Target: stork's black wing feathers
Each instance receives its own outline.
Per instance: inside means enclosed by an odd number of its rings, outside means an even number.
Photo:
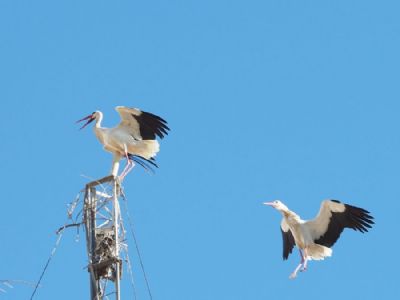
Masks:
[[[295,245],[295,241],[293,236],[290,230],[286,231],[285,231],[281,228],[282,237],[283,243],[283,259],[286,260],[288,259],[289,254],[291,254]]]
[[[160,117],[151,113],[142,111],[139,115],[132,114],[132,117],[135,118],[138,123],[141,136],[143,140],[154,140],[157,136],[162,139],[166,135],[168,134],[169,128],[166,121]]]
[[[332,213],[326,233],[318,239],[313,242],[324,246],[329,247],[333,246],[338,239],[345,228],[350,228],[354,230],[359,231],[363,233],[369,231],[367,230],[373,226],[370,225],[374,224],[373,218],[367,210],[354,206],[347,204],[342,204],[345,206],[345,210],[342,212],[332,212]],[[341,203],[340,201],[334,200],[330,200],[337,203]]]
[[[153,167],[159,168],[158,167],[158,166],[155,162],[154,158],[147,159],[143,157],[138,155],[128,154],[129,159],[133,160],[136,163],[143,167],[146,171],[151,171],[149,172],[154,173],[154,171]]]

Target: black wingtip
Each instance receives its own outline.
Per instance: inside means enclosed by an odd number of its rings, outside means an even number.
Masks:
[[[158,136],[161,140],[167,135],[170,130],[167,121],[160,117],[154,114],[142,110],[140,115],[136,115],[132,114],[132,117],[136,119],[139,124],[141,137],[145,140],[153,140]]]
[[[351,221],[350,227],[354,229],[363,233],[368,232],[369,229],[373,227],[372,226],[374,223],[375,225],[374,218],[370,213],[370,212],[362,208],[346,204],[346,210],[348,210],[350,219]]]
[[[158,166],[155,162],[155,159],[153,158],[147,159],[139,155],[128,154],[128,158],[141,166],[147,171],[148,171],[154,174],[155,173],[154,168],[158,168]]]

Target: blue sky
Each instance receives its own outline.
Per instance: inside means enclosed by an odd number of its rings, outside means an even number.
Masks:
[[[162,141],[158,161],[160,167],[153,176],[137,168],[126,178],[124,185],[154,299],[180,300],[215,299],[292,299],[296,297],[311,299],[392,299],[399,295],[396,229],[399,225],[400,194],[399,81],[400,26],[398,1],[191,1],[36,1],[2,0],[0,4],[0,96],[2,107],[0,113],[2,205],[1,233],[2,237],[0,279],[37,280],[56,240],[55,230],[66,221],[66,207],[88,180],[80,175],[100,178],[108,174],[112,155],[104,152],[90,129],[79,131],[75,121],[95,110],[103,110],[105,126],[114,126],[120,120],[113,107],[120,105],[135,107],[158,114],[169,122],[172,133]],[[366,235],[347,230],[333,249],[333,257],[321,262],[311,262],[308,271],[292,282],[287,277],[299,261],[297,252],[284,263],[281,258],[280,214],[260,203],[279,198],[305,219],[316,215],[321,199],[332,198],[369,209],[376,219],[376,226]],[[34,299],[87,299],[89,291],[84,236],[76,243],[74,230],[69,230],[65,235]],[[131,238],[128,236],[139,299],[148,299]],[[22,284],[0,295],[3,299],[29,299],[32,289]],[[122,284],[123,299],[133,299],[126,269]]]

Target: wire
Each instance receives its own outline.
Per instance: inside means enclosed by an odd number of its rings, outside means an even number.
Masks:
[[[131,278],[131,284],[133,291],[134,299],[136,300],[137,298],[137,296],[135,284],[133,275],[132,266],[129,255],[127,249],[124,249],[126,262],[127,262],[128,270],[129,273]]]
[[[44,268],[43,269],[39,279],[35,286],[34,290],[30,298],[30,300],[32,300],[34,296],[47,269],[60,243],[61,239],[63,235],[63,231],[62,230],[58,237],[56,242],[46,263]]]
[[[6,279],[0,279],[0,292],[4,293],[8,292],[6,290],[2,288],[3,285],[8,288],[13,289],[15,284],[21,284],[33,287],[35,286],[35,283],[28,281],[24,280]]]
[[[12,284],[22,284],[27,285],[33,287],[35,286],[35,283],[29,281],[23,280],[6,279],[0,279],[0,284],[3,284],[7,286]]]
[[[140,264],[144,278],[146,283],[147,289],[149,296],[150,299],[152,300],[152,294],[150,288],[149,282],[145,271],[144,266],[139,248],[134,229],[134,227],[132,219],[130,215],[127,203],[127,200],[123,191],[121,187],[121,195],[123,199],[125,204],[125,208],[128,219],[129,224],[131,233],[133,237]]]
[[[69,227],[76,226],[79,228],[80,224],[75,223],[73,224],[67,224],[68,222],[65,223],[65,224],[56,231],[56,233],[58,237],[55,244],[45,265],[39,278],[39,279],[36,284],[33,292],[30,298],[30,300],[32,300],[35,295],[37,290],[44,275],[51,261],[55,254],[56,250],[57,250],[62,238],[65,229]],[[74,211],[77,205],[80,200],[80,198],[82,191],[80,191],[75,199],[72,203],[70,203],[68,211],[68,219],[71,219]]]

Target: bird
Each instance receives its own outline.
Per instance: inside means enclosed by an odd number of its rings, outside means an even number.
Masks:
[[[98,110],[87,116],[77,121],[76,123],[87,121],[80,129],[84,128],[95,120],[94,132],[97,138],[103,146],[104,150],[113,153],[113,159],[111,171],[111,175],[117,176],[121,159],[126,158],[127,162],[126,166],[118,179],[123,180],[126,175],[130,172],[135,165],[135,162],[148,170],[152,170],[151,166],[158,167],[154,158],[159,151],[160,147],[156,137],[161,139],[168,134],[169,128],[167,122],[162,118],[154,114],[135,108],[131,108],[123,106],[118,106],[115,108],[121,117],[121,121],[116,127],[110,128],[105,128],[100,125],[103,119],[103,113]]]
[[[279,200],[269,202],[264,202],[265,205],[271,206],[277,210],[282,214],[283,218],[281,222],[281,230],[283,242],[283,259],[287,260],[295,245],[298,247],[301,259],[299,264],[289,277],[291,279],[296,278],[298,271],[306,271],[308,260],[321,260],[332,255],[332,247],[336,242],[345,228],[349,228],[364,233],[368,231],[374,223],[373,218],[368,211],[362,208],[343,203],[337,200],[326,200],[322,201],[318,215],[313,220],[303,220],[294,212],[288,209],[288,207]]]

